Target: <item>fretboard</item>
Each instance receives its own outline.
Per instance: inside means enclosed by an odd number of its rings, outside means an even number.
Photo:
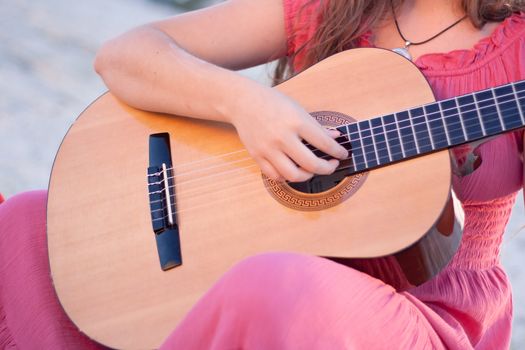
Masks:
[[[352,163],[349,170],[349,174],[368,170],[402,160],[430,153],[506,132],[525,126],[525,80],[432,103],[407,110],[341,126],[337,129],[348,138],[351,148]]]

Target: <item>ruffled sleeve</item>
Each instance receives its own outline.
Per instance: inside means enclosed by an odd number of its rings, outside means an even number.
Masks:
[[[473,48],[456,50],[446,53],[433,53],[420,56],[416,62],[417,66],[427,75],[431,76],[444,75],[459,75],[471,73],[477,70],[484,69],[486,65],[497,64],[502,63],[502,77],[508,77],[504,70],[507,69],[513,70],[520,69],[521,76],[525,76],[525,13],[519,13],[505,19],[500,25],[496,27],[492,34],[479,41]],[[513,67],[504,66],[508,61],[512,62]]]

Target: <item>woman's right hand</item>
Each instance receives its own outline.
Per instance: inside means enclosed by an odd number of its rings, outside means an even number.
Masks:
[[[264,86],[259,86],[249,92],[247,96],[239,98],[236,110],[230,117],[230,121],[236,128],[241,140],[249,153],[257,163],[265,175],[274,180],[287,180],[293,182],[301,182],[307,180],[316,174],[327,175],[334,172],[339,163],[337,159],[323,159],[318,157],[304,144],[302,140],[331,156],[340,159],[348,158],[348,151],[333,139],[340,134],[335,130],[329,130],[324,128],[297,103],[277,90]]]

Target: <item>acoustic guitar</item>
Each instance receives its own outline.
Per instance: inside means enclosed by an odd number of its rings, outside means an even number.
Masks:
[[[297,101],[322,124],[339,130],[342,134],[337,140],[350,151],[350,158],[342,162],[334,175],[316,177],[304,183],[275,182],[264,176],[244,148],[232,125],[135,110],[106,93],[84,111],[66,134],[56,157],[49,186],[47,229],[51,274],[58,298],[66,312],[79,329],[98,342],[119,349],[157,348],[204,293],[233,265],[246,257],[269,251],[287,251],[322,256],[358,269],[403,290],[427,281],[448,263],[458,246],[462,232],[462,211],[451,189],[451,172],[448,148],[525,126],[525,81],[518,82],[437,102],[425,78],[412,63],[397,54],[381,49],[354,49],[332,56],[275,88]],[[321,157],[327,156],[311,147]]]

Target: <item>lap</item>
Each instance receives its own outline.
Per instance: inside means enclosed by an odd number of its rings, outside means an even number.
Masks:
[[[439,337],[412,302],[389,286],[376,279],[344,266],[321,258],[289,253],[268,253],[249,258],[239,263],[226,273],[210,291],[203,297],[166,341],[162,348],[171,349],[229,349],[238,348],[261,349],[276,348],[311,349],[328,348],[332,349],[389,348],[394,344],[403,348],[442,348]],[[12,344],[20,348],[96,349],[101,347],[77,330],[62,310],[51,283],[45,237],[45,211],[47,196],[46,190],[19,194],[0,205],[0,330],[0,345]]]
[[[359,349],[363,348],[388,349],[394,344],[400,348],[435,349],[444,348],[439,337],[428,322],[411,301],[388,285],[358,271],[322,258],[290,253],[269,253],[249,258],[238,264],[221,278],[217,284],[205,295],[168,339],[164,346],[168,349],[180,347],[210,349],[270,349]]]

